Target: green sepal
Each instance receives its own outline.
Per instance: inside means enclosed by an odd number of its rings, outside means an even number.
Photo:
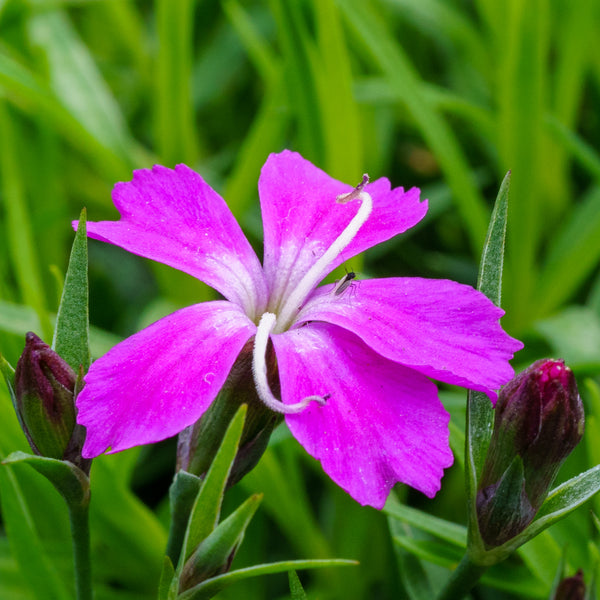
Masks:
[[[259,506],[262,499],[262,494],[254,494],[241,505],[226,519],[219,524],[197,547],[185,564],[180,577],[180,587],[188,589],[210,578],[223,573],[227,571],[243,539],[246,529]]]
[[[493,428],[493,409],[489,398],[481,392],[469,391],[467,405],[465,459],[466,487],[470,544],[481,545],[481,540],[478,533],[476,505],[476,496],[478,485],[478,479],[482,471]],[[501,288],[505,246],[510,182],[511,175],[508,171],[501,185],[490,221],[480,263],[477,288],[499,307],[501,303]]]
[[[78,226],[72,248],[61,299],[57,315],[56,325],[52,347],[77,373],[82,365],[85,373],[89,369],[91,358],[89,343],[89,303],[88,280],[88,259],[86,225],[86,210],[82,209]]]
[[[217,526],[226,485],[238,448],[244,424],[247,409],[246,405],[242,405],[232,420],[226,432],[220,447],[205,477],[191,512],[188,525],[182,547],[184,551],[180,555],[177,571],[179,574],[184,563],[198,546]]]
[[[190,515],[202,483],[200,478],[183,470],[181,470],[176,473],[169,490],[169,496],[171,519],[166,555],[170,558],[171,563],[174,565],[178,564],[181,550],[182,542],[185,537]]]
[[[289,570],[288,573],[288,578],[291,596],[291,600],[308,600],[308,596],[307,596],[301,583],[295,570]]]
[[[184,592],[177,597],[177,600],[206,600],[211,598],[230,585],[248,578],[277,573],[286,572],[292,570],[320,568],[339,566],[354,566],[359,564],[357,561],[340,559],[323,559],[319,560],[304,560],[286,561],[274,563],[257,565],[250,567],[229,572],[210,579]]]
[[[40,456],[32,455],[18,451],[12,453],[3,460],[1,464],[10,464],[23,463],[28,464],[52,483],[55,488],[63,497],[70,507],[85,507],[89,504],[90,496],[90,485],[88,476],[80,468],[69,462]]]
[[[515,456],[498,483],[494,485],[489,500],[483,502],[479,501],[478,511],[480,534],[487,548],[494,548],[517,536],[532,520],[534,516],[534,510],[529,501],[525,492],[524,464],[520,456]],[[472,551],[472,555],[478,563],[477,554]]]

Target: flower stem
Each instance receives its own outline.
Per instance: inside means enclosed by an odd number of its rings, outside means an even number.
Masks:
[[[92,600],[91,570],[90,549],[89,518],[89,501],[84,503],[75,505],[68,503],[74,559],[75,580],[76,588],[76,596],[77,600]]]
[[[472,562],[467,552],[461,561],[450,577],[448,581],[437,597],[437,600],[459,600],[465,596],[476,584],[488,567]]]

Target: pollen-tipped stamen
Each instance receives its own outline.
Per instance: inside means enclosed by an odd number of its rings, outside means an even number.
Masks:
[[[253,375],[257,392],[260,399],[267,407],[276,412],[284,414],[296,414],[303,411],[310,402],[316,402],[322,406],[326,404],[326,397],[318,396],[309,396],[294,404],[285,404],[276,398],[271,391],[268,382],[266,359],[266,354],[269,336],[276,322],[277,318],[274,313],[265,312],[261,317],[256,333],[254,343],[252,367]]]
[[[368,193],[363,191],[364,186],[368,183],[368,175],[364,175],[360,184],[349,193],[337,196],[336,201],[340,203],[345,203],[358,198],[361,202],[361,206],[351,221],[326,251],[313,265],[288,297],[282,307],[278,312],[277,327],[278,332],[286,330],[291,324],[296,314],[300,309],[305,299],[326,274],[329,266],[351,242],[370,215],[373,205],[372,198]]]

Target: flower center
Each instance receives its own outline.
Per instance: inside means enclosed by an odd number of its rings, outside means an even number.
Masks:
[[[339,203],[346,203],[357,198],[361,201],[361,205],[355,216],[327,250],[311,267],[285,301],[277,315],[270,312],[263,313],[257,328],[254,344],[252,366],[253,376],[258,396],[267,407],[276,412],[284,414],[297,414],[313,401],[324,407],[330,394],[309,396],[294,404],[285,404],[275,397],[269,387],[267,374],[266,353],[270,334],[282,332],[289,329],[306,298],[327,273],[329,266],[351,242],[372,212],[372,197],[362,190],[369,181],[368,175],[364,175],[361,183],[349,193],[340,195],[335,200]],[[346,276],[342,285],[349,285],[352,277]],[[341,286],[335,289],[339,295],[343,290]]]
[[[252,368],[254,380],[258,396],[267,407],[276,412],[284,414],[295,414],[301,412],[310,402],[315,401],[321,406],[325,405],[328,395],[322,396],[309,396],[294,404],[285,404],[276,398],[271,391],[268,382],[266,359],[266,351],[270,334],[276,322],[277,318],[274,313],[265,312],[261,317],[255,336],[253,355]]]

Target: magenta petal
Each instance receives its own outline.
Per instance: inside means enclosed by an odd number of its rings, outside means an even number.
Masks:
[[[259,191],[264,227],[264,269],[272,291],[278,295],[294,288],[299,280],[340,234],[355,215],[360,205],[358,199],[343,205],[336,202],[337,195],[352,191],[353,186],[334,179],[295,152],[286,151],[270,155],[262,169],[259,181]],[[329,271],[353,256],[410,228],[420,221],[427,211],[427,202],[419,202],[419,190],[414,188],[406,192],[401,188],[390,189],[390,182],[386,179],[379,179],[365,187],[373,199],[373,210],[369,218],[349,245],[331,265]],[[357,176],[357,181],[349,183],[358,184],[361,176]]]
[[[438,399],[436,386],[420,373],[387,360],[374,352],[352,334],[340,328],[325,324],[312,323],[307,326],[272,336],[279,366],[282,400],[287,404],[296,402],[307,396],[329,394],[326,406],[320,407],[313,403],[300,414],[286,416],[286,421],[292,433],[311,455],[321,461],[324,471],[339,485],[361,504],[382,508],[393,485],[401,481],[432,497],[439,490],[444,469],[452,464],[454,458],[449,448],[448,415]]]
[[[498,321],[504,313],[482,294],[469,286],[446,280],[435,280],[416,278],[391,278],[358,281],[340,297],[331,294],[332,286],[323,286],[314,293],[300,313],[298,322],[316,320],[333,323],[353,332],[375,351],[392,360],[418,370],[426,375],[445,382],[485,392],[495,399],[493,392],[510,380],[514,372],[508,362],[524,345],[503,331]]]
[[[225,301],[203,303],[182,309],[164,318],[120,343],[105,355],[93,363],[85,378],[85,385],[77,400],[78,422],[88,428],[83,457],[95,457],[110,448],[112,453],[138,445],[155,442],[176,434],[199,419],[217,395],[241,349],[257,328],[236,305]]]
[[[184,165],[179,165],[173,170],[161,166],[135,171],[132,182],[118,183],[113,189],[113,200],[122,217],[119,221],[90,222],[87,227],[90,237],[117,245],[131,252],[163,263],[185,272],[212,286],[231,301],[243,306],[248,314],[256,312],[256,306],[263,306],[266,300],[266,288],[261,266],[257,257],[225,202],[198,174]]]

